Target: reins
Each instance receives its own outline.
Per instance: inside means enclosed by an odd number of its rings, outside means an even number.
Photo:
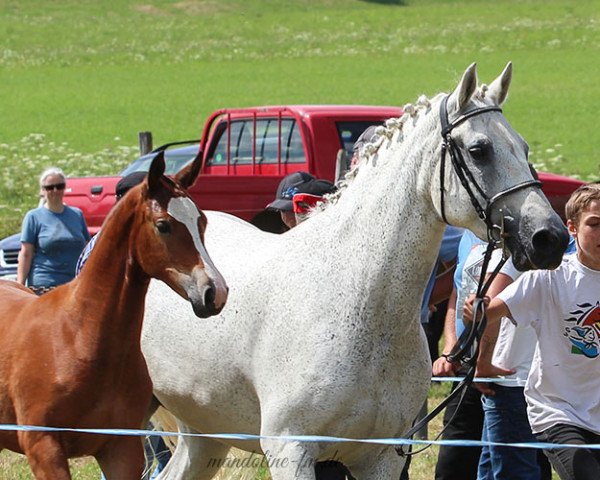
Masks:
[[[447,361],[469,367],[465,376],[451,393],[427,415],[413,425],[402,438],[410,438],[425,426],[436,416],[455,398],[460,395],[456,411],[460,408],[468,387],[472,384],[475,375],[480,341],[487,323],[484,300],[489,287],[507,259],[504,248],[502,258],[492,273],[487,277],[487,270],[494,248],[502,246],[504,239],[504,217],[501,215],[501,225],[495,225],[492,220],[491,209],[500,198],[525,188],[532,187],[542,188],[539,180],[527,180],[488,197],[476,180],[467,165],[461,152],[451,134],[454,128],[470,118],[488,112],[503,112],[499,106],[482,107],[468,111],[452,122],[448,120],[447,103],[449,95],[442,100],[440,107],[441,134],[443,139],[440,167],[440,195],[442,219],[448,224],[445,211],[445,172],[446,154],[448,154],[455,172],[466,191],[479,217],[485,222],[487,229],[488,244],[485,252],[473,307],[473,320],[468,328],[464,330],[450,354],[445,355]],[[399,456],[412,456],[430,447],[430,444],[414,452],[405,452],[403,446],[395,447]],[[484,200],[485,205],[481,204],[475,192]],[[442,435],[446,427],[436,436],[436,440]],[[480,314],[482,319],[474,321]],[[453,416],[446,426],[452,422]]]

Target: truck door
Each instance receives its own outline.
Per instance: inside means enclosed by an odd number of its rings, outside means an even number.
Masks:
[[[297,119],[280,115],[261,117],[254,116],[242,118],[224,114],[215,126],[206,149],[202,173],[195,185],[193,194],[201,208],[225,211],[254,223],[266,230],[281,231],[279,215],[274,212],[264,212],[265,206],[273,200],[278,185],[283,176],[296,171],[308,169],[303,137]]]

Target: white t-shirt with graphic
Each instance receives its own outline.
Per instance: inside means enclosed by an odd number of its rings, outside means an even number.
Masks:
[[[588,268],[581,264],[575,255],[567,255],[557,270],[540,270],[527,272],[497,296],[506,303],[517,325],[532,325],[537,335],[538,341],[525,391],[528,407],[528,418],[534,433],[539,433],[558,423],[575,425],[600,434],[600,272]]]

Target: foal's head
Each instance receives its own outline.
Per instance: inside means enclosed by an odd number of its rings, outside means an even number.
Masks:
[[[219,313],[225,305],[228,289],[225,281],[211,260],[203,244],[207,220],[205,215],[198,209],[185,190],[194,183],[199,170],[200,156],[173,179],[164,176],[165,163],[162,151],[153,160],[146,180],[123,199],[123,203],[138,202],[133,228],[138,232],[129,236],[135,242],[130,247],[130,252],[143,271],[149,276],[164,281],[177,293],[191,302],[196,315],[205,318]]]

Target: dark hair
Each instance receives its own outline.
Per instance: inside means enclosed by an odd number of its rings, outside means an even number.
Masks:
[[[119,200],[132,188],[139,184],[143,181],[147,174],[146,172],[137,171],[139,172],[134,172],[120,179],[116,186],[115,191],[116,199]]]

